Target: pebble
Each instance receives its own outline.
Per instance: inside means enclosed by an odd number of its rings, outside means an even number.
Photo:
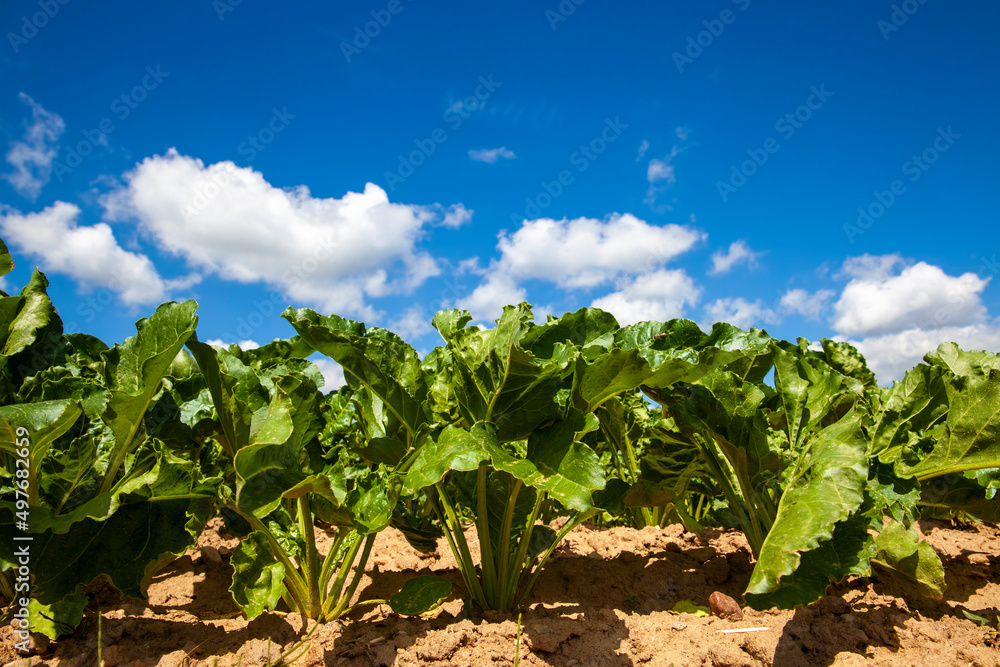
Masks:
[[[676,631],[684,630],[687,626],[687,624],[683,622],[676,622],[671,625],[672,629]]]
[[[200,549],[200,555],[204,561],[215,563],[220,563],[223,561],[219,551],[215,547],[209,546],[205,546]]]
[[[743,613],[738,603],[732,597],[728,596],[723,593],[717,591],[712,593],[709,599],[709,604],[712,614],[719,617],[728,619],[738,621],[743,619]]]

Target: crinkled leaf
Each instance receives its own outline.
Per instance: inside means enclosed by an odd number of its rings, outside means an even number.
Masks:
[[[84,610],[89,601],[88,597],[83,591],[83,586],[78,586],[76,590],[59,601],[46,605],[39,602],[33,598],[29,600],[28,611],[31,624],[31,631],[41,633],[53,640],[71,634],[82,620]]]
[[[402,615],[417,615],[425,613],[439,606],[451,593],[452,586],[451,582],[440,577],[423,575],[410,578],[405,582],[400,591],[390,598],[389,605],[395,613]]]
[[[867,475],[865,444],[860,431],[860,417],[852,411],[840,420],[806,439],[780,500],[776,518],[763,544],[747,590],[751,594],[761,595],[777,591],[783,578],[798,570],[803,553],[816,549],[822,541],[831,539],[834,526],[858,509],[862,501]]]
[[[437,483],[451,470],[466,471],[477,469],[483,462],[489,460],[490,454],[485,443],[489,440],[496,441],[495,430],[483,423],[473,425],[471,432],[456,426],[446,426],[436,438],[426,437],[415,460],[404,479],[404,493],[411,494]]]
[[[877,551],[871,561],[889,570],[894,574],[915,583],[923,595],[938,600],[942,599],[946,588],[944,568],[940,558],[928,542],[921,540],[915,530],[909,529],[897,522],[890,522],[878,535],[875,540]]]
[[[823,541],[815,548],[801,554],[801,560],[796,569],[781,578],[778,587],[767,592],[756,593],[748,589],[744,596],[751,609],[762,610],[774,608],[789,609],[810,604],[822,598],[831,584],[840,582],[850,575],[866,576],[870,574],[870,561],[875,551],[873,540],[868,533],[868,520],[859,513],[844,521],[836,524],[832,532],[832,537]],[[768,564],[758,561],[753,574]]]
[[[234,571],[230,589],[234,600],[241,609],[248,620],[254,619],[266,610],[273,611],[277,606],[284,588],[284,566],[274,558],[269,542],[263,532],[255,531],[241,541],[232,554],[230,562]]]

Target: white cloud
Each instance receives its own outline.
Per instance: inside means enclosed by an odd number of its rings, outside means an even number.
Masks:
[[[23,140],[11,142],[6,160],[16,171],[3,175],[20,195],[32,200],[37,198],[43,186],[50,181],[52,165],[58,151],[57,141],[65,129],[65,123],[59,115],[46,110],[23,91],[18,98],[32,109],[32,122],[27,124]]]
[[[689,137],[691,132],[689,128],[685,126],[676,126],[675,133],[678,139],[682,141],[686,141]]]
[[[513,159],[517,156],[512,151],[502,146],[498,148],[471,150],[468,151],[469,156],[472,160],[492,164],[497,162],[499,158],[509,159]]]
[[[744,264],[751,268],[756,268],[758,258],[765,253],[753,251],[744,240],[739,240],[730,244],[728,251],[719,250],[712,255],[713,268],[709,271],[711,275],[720,275],[729,272],[735,265]]]
[[[979,350],[983,349],[1000,350],[1000,319],[991,320],[980,296],[990,281],[970,272],[957,276],[948,275],[939,267],[924,262],[910,263],[899,254],[865,255],[846,259],[837,277],[849,279],[833,308],[831,325],[837,334],[836,338],[849,341],[865,356],[869,366],[883,385],[900,378],[920,361],[926,353],[935,349],[943,342],[955,341],[964,349]]]
[[[245,339],[237,342],[238,347],[243,350],[247,350],[259,348],[260,344],[251,339]],[[221,347],[227,350],[231,343],[224,342],[222,339],[211,339],[204,341],[205,344],[216,347]]]
[[[829,301],[837,294],[832,290],[819,290],[812,294],[803,289],[798,288],[787,291],[780,300],[780,307],[784,310],[803,315],[812,319],[819,319],[821,314],[828,306]]]
[[[474,211],[466,208],[461,204],[457,204],[450,207],[445,211],[440,224],[445,227],[454,229],[462,226],[471,221]]]
[[[1000,320],[959,327],[949,326],[928,330],[917,328],[864,338],[860,340],[848,339],[865,357],[869,367],[875,374],[881,384],[887,384],[893,380],[901,379],[906,372],[918,364],[926,353],[935,349],[943,342],[956,342],[963,350],[983,350],[1000,351]]]
[[[650,147],[650,143],[647,139],[643,139],[637,151],[636,162],[639,162],[644,156]]]
[[[318,389],[327,392],[339,389],[345,384],[345,378],[342,366],[328,357],[317,355],[308,359],[317,366],[325,381]]]
[[[983,322],[987,316],[986,309],[979,296],[989,282],[970,272],[959,276],[949,276],[939,267],[920,262],[903,268],[899,275],[894,275],[895,268],[904,262],[897,254],[880,257],[866,256],[849,260],[844,264],[843,275],[852,276],[834,307],[835,313],[833,325],[838,332],[847,336],[874,336],[914,329],[930,329],[946,327],[959,327]]]
[[[165,250],[182,257],[194,268],[239,282],[262,282],[276,287],[291,301],[344,315],[375,319],[379,317],[367,299],[392,294],[407,293],[441,271],[433,257],[416,247],[430,226],[440,223],[441,205],[427,207],[390,203],[384,190],[369,182],[362,193],[349,192],[340,198],[314,198],[305,186],[282,190],[269,184],[259,172],[226,162],[209,165],[171,149],[166,155],[147,158],[125,177],[127,185],[102,200],[114,219],[132,219]],[[455,206],[443,215],[450,226],[466,221],[470,212]]]
[[[422,307],[416,305],[411,307],[401,314],[399,318],[390,323],[386,328],[400,336],[405,340],[409,342],[413,339],[429,333],[434,330],[431,324],[431,317],[426,315]]]
[[[682,269],[661,269],[653,272],[639,275],[619,286],[618,290],[593,301],[592,306],[612,313],[622,326],[648,320],[663,321],[683,316],[687,307],[696,305],[701,295],[701,290]]]
[[[706,305],[703,312],[704,322],[701,326],[708,331],[715,322],[727,322],[745,330],[752,326],[760,327],[777,322],[779,318],[777,314],[760,300],[751,302],[741,297],[735,298],[724,298],[718,299]]]
[[[658,196],[676,182],[676,176],[674,167],[670,162],[683,150],[674,146],[669,155],[662,159],[654,158],[647,165],[647,180],[649,184],[644,202],[654,208]]]
[[[470,294],[457,302],[457,307],[468,310],[475,321],[492,322],[501,316],[504,305],[515,305],[528,299],[525,289],[518,286],[512,277],[504,273],[494,272]]]
[[[524,222],[514,234],[501,233],[498,247],[502,254],[497,266],[490,269],[518,279],[536,278],[549,281],[566,288],[588,288],[612,281],[622,275],[651,270],[687,251],[704,238],[703,234],[691,228],[673,224],[661,226],[649,224],[630,214],[613,214],[603,221],[589,218],[555,220],[546,218]]]
[[[0,229],[6,242],[38,258],[43,270],[69,276],[87,287],[103,287],[119,293],[124,303],[132,305],[162,302],[170,289],[182,289],[199,280],[195,275],[175,281],[163,280],[148,257],[124,250],[117,242],[109,225],[101,223],[90,226],[78,226],[77,221],[81,212],[77,206],[69,203],[58,202],[40,212],[24,214],[10,208],[0,208]]]
[[[664,181],[670,184],[675,184],[676,180],[674,167],[664,160],[654,158],[649,163],[647,169],[647,179],[651,184]]]

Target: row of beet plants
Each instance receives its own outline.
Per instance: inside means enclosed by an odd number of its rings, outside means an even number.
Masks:
[[[645,526],[681,522],[693,532],[708,524],[742,529],[757,560],[744,599],[755,609],[810,604],[847,576],[895,575],[912,580],[930,597],[945,595],[941,560],[913,528],[919,517],[966,516],[995,523],[1000,515],[1000,356],[943,345],[892,387],[879,387],[860,354],[845,342],[792,343],[720,323],[706,333],[687,319],[620,326],[611,314],[590,307],[536,324],[529,305],[507,306],[491,328],[475,327],[466,311],[441,311],[432,320],[444,343],[422,358],[400,337],[384,329],[302,308],[282,313],[295,334],[255,349],[213,347],[196,339],[196,303],[167,303],[138,323],[135,335],[111,347],[86,334],[66,333],[46,292],[47,280],[37,271],[18,296],[0,295],[0,596],[10,612],[20,603],[18,536],[30,535],[32,629],[56,637],[78,626],[87,603],[84,587],[103,575],[125,596],[143,598],[153,576],[194,544],[208,521],[220,515],[240,542],[232,557],[232,597],[249,619],[282,606],[322,622],[339,618],[365,604],[388,603],[396,613],[419,615],[456,593],[475,611],[519,609],[563,536],[584,521]],[[390,600],[354,600],[379,532],[392,524],[420,551],[433,551],[442,537],[459,565],[460,584],[429,576],[413,577]],[[319,352],[342,365],[347,384],[324,394],[321,374],[308,357]],[[333,539],[325,554],[318,547],[322,531]],[[478,559],[468,543],[470,529],[478,539]],[[12,262],[3,247],[0,262],[8,272]]]

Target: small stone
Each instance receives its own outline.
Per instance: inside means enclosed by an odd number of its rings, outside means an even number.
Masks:
[[[222,558],[219,551],[215,547],[209,546],[201,547],[200,554],[204,561],[218,564],[222,562]]]
[[[687,624],[683,622],[676,622],[671,625],[672,629],[676,631],[684,630],[687,626]]]
[[[712,593],[709,599],[709,604],[712,614],[719,617],[728,619],[738,621],[743,619],[743,613],[738,603],[732,597],[728,596],[723,593],[717,591]]]
[[[975,565],[990,565],[990,559],[988,554],[982,553],[972,553],[968,555],[968,560],[970,564]]]

